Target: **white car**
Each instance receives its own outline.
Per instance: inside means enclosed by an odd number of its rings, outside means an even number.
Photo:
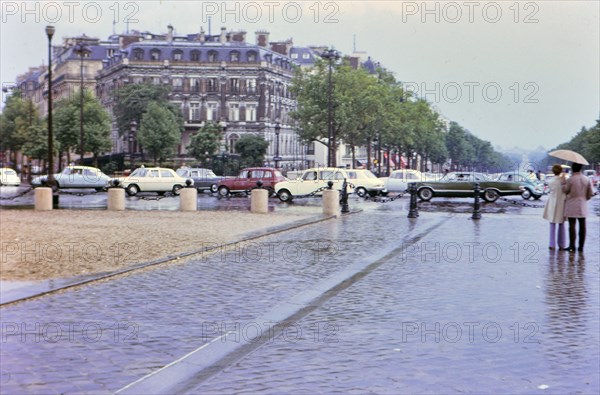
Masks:
[[[10,168],[0,168],[0,185],[9,185],[18,186],[22,183],[16,171]]]
[[[99,169],[94,167],[84,166],[76,166],[74,165],[65,167],[60,173],[54,174],[54,177],[58,188],[93,188],[99,191],[103,191],[110,178]],[[32,179],[31,184],[34,186],[38,186],[43,184],[49,176],[45,175],[43,176],[39,176]]]
[[[347,193],[355,193],[363,198],[367,193],[374,196],[384,191],[384,183],[371,172],[363,169],[325,168],[312,168],[304,171],[301,177],[294,180],[285,181],[275,184],[275,192],[281,201],[291,201],[296,196],[309,194],[321,188],[328,186],[328,180],[333,182],[332,189],[341,190],[345,178],[348,184]],[[321,195],[322,191],[315,194]]]
[[[408,183],[417,182],[429,181],[431,180],[418,170],[408,169],[400,169],[392,172],[385,182],[385,187],[387,192],[402,192],[406,191],[408,187]]]
[[[134,196],[140,192],[156,192],[160,195],[164,195],[165,192],[171,192],[177,196],[181,188],[185,187],[187,179],[180,176],[172,169],[156,167],[147,168],[141,167],[133,171],[128,177],[118,178],[122,186],[129,196]]]

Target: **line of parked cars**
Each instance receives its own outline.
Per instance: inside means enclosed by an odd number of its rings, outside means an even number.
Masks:
[[[0,168],[0,185],[13,186],[18,186],[22,183],[16,171],[10,168]]]

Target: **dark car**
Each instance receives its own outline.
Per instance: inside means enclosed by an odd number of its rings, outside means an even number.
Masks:
[[[226,196],[231,193],[245,192],[257,187],[257,181],[262,181],[262,187],[268,189],[273,195],[274,191],[274,186],[279,182],[287,180],[281,173],[280,171],[274,168],[260,167],[256,167],[254,168],[246,168],[242,170],[237,177],[226,178],[222,178],[218,185],[218,191],[221,196]]]
[[[524,188],[519,183],[513,182],[494,181],[489,179],[484,173],[464,172],[453,172],[446,175],[436,182],[421,182],[417,183],[417,196],[424,201],[428,201],[434,197],[473,197],[475,183],[479,183],[482,197],[488,202],[495,202],[500,196],[515,195],[521,195]]]
[[[523,199],[527,200],[533,197],[533,198],[537,200],[541,198],[544,193],[544,183],[536,179],[531,179],[528,175],[524,173],[512,172],[503,173],[498,177],[498,181],[502,181],[517,182],[521,184],[524,188],[524,189],[521,195]]]
[[[221,181],[222,177],[217,176],[211,169],[201,168],[195,168],[184,167],[177,169],[176,173],[182,177],[192,179],[194,182],[194,187],[200,192],[207,190],[214,193],[217,192],[219,183]]]

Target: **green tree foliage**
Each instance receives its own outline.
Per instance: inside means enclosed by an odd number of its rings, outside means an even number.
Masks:
[[[190,143],[187,147],[188,153],[201,162],[205,164],[211,156],[217,152],[220,142],[222,133],[222,129],[220,125],[213,123],[208,123],[200,129],[191,139]]]
[[[575,151],[583,155],[591,165],[598,165],[600,162],[600,118],[592,128],[582,127],[580,131],[568,142],[559,145],[556,149],[567,149]],[[552,160],[556,162],[556,159]]]
[[[22,151],[25,145],[29,140],[32,130],[37,130],[41,125],[41,120],[36,109],[31,100],[23,99],[20,91],[16,90],[6,99],[6,104],[0,117],[0,151],[5,151],[10,150],[13,155],[13,161],[16,161],[16,156],[17,152]]]
[[[263,137],[251,134],[247,134],[240,138],[235,145],[236,150],[240,156],[240,164],[242,167],[257,166],[262,166],[269,144]]]
[[[183,117],[180,109],[175,104],[168,102],[169,87],[165,85],[155,85],[146,83],[140,84],[129,84],[122,87],[114,93],[114,98],[115,104],[113,108],[113,112],[116,119],[118,131],[120,135],[127,134],[130,130],[131,121],[136,121],[138,127],[141,123],[142,117],[147,110],[150,103],[153,102],[160,103],[161,107],[169,109],[176,117],[178,121],[183,125]]]
[[[96,160],[98,156],[102,153],[110,150],[112,145],[111,138],[111,125],[110,116],[103,107],[99,100],[88,91],[84,91],[83,114],[84,148],[84,152],[91,152]],[[80,96],[77,94],[69,98],[59,101],[53,117],[55,135],[61,152],[79,152],[80,136]]]
[[[150,102],[147,107],[147,112],[143,114],[137,135],[137,139],[147,152],[151,154],[155,163],[162,161],[164,158],[172,154],[174,146],[179,142],[182,130],[182,126],[173,112],[156,102]]]

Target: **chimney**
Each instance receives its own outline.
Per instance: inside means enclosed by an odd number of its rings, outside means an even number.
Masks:
[[[173,27],[170,23],[167,27],[168,29],[167,37],[166,38],[167,42],[171,43],[173,40]]]
[[[227,42],[226,28],[225,27],[221,27],[220,39],[219,37],[219,39],[221,44],[223,44]]]
[[[201,27],[200,32],[198,36],[198,41],[204,43],[206,39],[205,34],[203,27]]]
[[[268,47],[269,41],[269,32],[262,30],[261,31],[257,31],[255,32],[256,38],[256,44],[259,46],[264,47]]]
[[[232,33],[232,36],[231,41],[236,42],[245,42],[246,31],[240,31],[238,32],[236,32]]]

